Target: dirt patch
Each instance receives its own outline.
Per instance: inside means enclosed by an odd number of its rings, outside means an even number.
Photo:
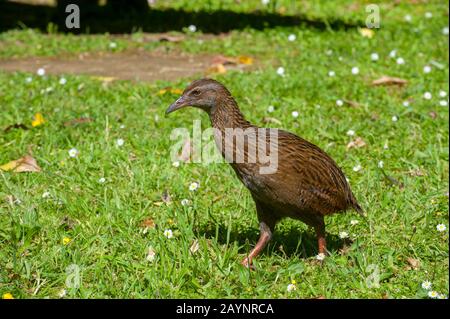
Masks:
[[[13,72],[18,71],[30,72],[34,73],[40,68],[44,68],[47,74],[79,74],[96,76],[111,77],[124,80],[143,81],[167,80],[169,81],[187,77],[205,75],[205,70],[207,70],[216,56],[210,55],[191,55],[180,53],[172,54],[157,52],[133,51],[133,52],[82,54],[75,57],[36,57],[21,59],[0,60],[0,70]]]

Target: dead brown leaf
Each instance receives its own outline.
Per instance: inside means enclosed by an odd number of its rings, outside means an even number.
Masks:
[[[18,172],[16,173],[23,172],[41,172],[41,169],[34,158],[30,155],[26,155],[21,158],[17,160],[12,161],[1,166],[0,165],[0,170],[7,171]]]
[[[222,74],[226,73],[227,71],[226,67],[222,64],[220,63],[219,63],[211,65],[206,71],[206,74],[211,74],[215,73]]]
[[[342,101],[352,107],[357,108],[361,107],[360,106],[360,104],[358,102],[350,100],[344,100]]]
[[[408,82],[409,81],[399,78],[386,76],[382,76],[382,77],[378,79],[373,81],[372,84],[374,86],[391,85],[395,85],[402,86],[407,84]]]
[[[189,138],[184,141],[184,142],[181,153],[178,157],[178,161],[179,160],[186,163],[190,162],[191,148],[190,140]]]
[[[438,114],[434,111],[430,111],[429,114],[429,115],[433,120],[437,118]]]
[[[27,130],[29,129],[25,124],[21,123],[17,123],[10,125],[5,128],[4,131],[6,133],[11,130],[14,129],[20,129]]]
[[[161,196],[162,199],[164,203],[168,204],[171,203],[171,197],[168,191],[166,190],[165,189]]]
[[[86,117],[83,117],[75,119],[65,122],[64,125],[66,127],[74,126],[80,124],[89,123],[93,122],[93,119],[91,118]]]
[[[273,123],[279,125],[283,124],[281,122],[281,121],[278,120],[278,119],[271,117],[264,117],[263,120],[264,123]]]
[[[366,144],[364,140],[360,137],[357,137],[356,139],[348,143],[346,149],[347,147],[347,151],[348,150],[352,148],[360,148],[366,146]]]
[[[408,171],[408,174],[411,176],[419,177],[428,175],[425,173],[427,172],[425,172],[419,168],[415,168],[417,169],[412,169]]]
[[[197,239],[196,238],[190,247],[190,249],[189,249],[192,254],[195,254],[199,249],[199,243]]]
[[[417,259],[411,258],[413,257],[408,257],[406,260],[410,267],[415,270],[419,268],[420,266],[420,261]]]
[[[144,228],[154,228],[156,225],[154,221],[151,217],[145,219],[141,222],[140,226]]]

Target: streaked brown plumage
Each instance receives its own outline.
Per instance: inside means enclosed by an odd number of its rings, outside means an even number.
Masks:
[[[291,133],[278,129],[278,169],[272,174],[261,174],[259,169],[263,165],[258,161],[254,163],[230,161],[230,164],[239,178],[250,191],[255,203],[260,226],[260,239],[249,255],[244,259],[243,264],[247,266],[251,266],[253,258],[258,255],[270,239],[277,222],[285,217],[298,219],[315,229],[318,240],[319,253],[326,253],[325,231],[324,216],[353,209],[362,214],[362,210],[355,198],[343,173],[331,157],[315,145]],[[227,128],[254,129],[258,128],[245,120],[230,92],[220,83],[211,79],[201,79],[191,83],[185,90],[180,98],[169,107],[166,114],[186,106],[199,107],[208,113],[213,127],[218,131],[224,133]],[[249,155],[247,150],[251,145],[246,139],[243,147],[233,143],[233,155],[242,151],[246,160]],[[224,156],[224,134],[219,135],[216,141]],[[266,136],[255,131],[256,138],[261,137],[268,140]]]

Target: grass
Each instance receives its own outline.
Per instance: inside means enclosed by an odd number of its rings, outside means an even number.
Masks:
[[[382,22],[373,39],[363,38],[356,28],[344,30],[317,30],[306,26],[234,31],[225,39],[208,39],[199,44],[197,32],[181,43],[141,43],[139,31],[128,38],[118,38],[108,35],[68,35],[56,33],[44,34],[30,28],[0,33],[0,57],[47,56],[105,50],[112,39],[118,43],[118,50],[143,49],[253,56],[260,67],[250,72],[231,72],[215,77],[228,87],[251,122],[262,125],[265,115],[278,119],[282,125],[268,124],[292,131],[325,149],[343,168],[359,201],[368,213],[367,221],[352,213],[335,215],[326,220],[331,254],[321,266],[315,258],[316,244],[312,231],[299,221],[287,220],[278,225],[273,242],[256,261],[257,272],[248,272],[238,263],[259,237],[254,205],[248,192],[226,164],[185,164],[173,168],[169,153],[173,142],[169,137],[173,128],[184,127],[192,130],[192,119],[201,119],[203,128],[210,126],[206,115],[197,110],[184,110],[164,118],[165,108],[178,97],[169,93],[160,96],[157,91],[167,86],[184,88],[192,79],[181,79],[176,82],[136,83],[117,81],[107,84],[89,77],[66,75],[67,83],[61,86],[57,76],[40,77],[33,74],[0,72],[0,129],[15,123],[30,124],[33,115],[40,111],[47,121],[44,125],[25,130],[16,129],[0,133],[0,165],[23,156],[30,148],[42,169],[41,173],[0,173],[0,294],[10,293],[16,298],[57,298],[64,288],[67,298],[262,298],[427,298],[427,291],[421,288],[422,281],[431,280],[433,290],[449,296],[448,231],[438,232],[435,226],[448,223],[448,106],[440,106],[439,90],[448,91],[448,37],[441,32],[448,23],[448,5],[443,0],[424,4],[391,6],[388,1],[381,4]],[[365,20],[364,4],[354,11],[349,10],[349,1],[308,1],[302,9],[279,0],[277,10],[285,4],[287,11],[304,10],[317,19],[334,18],[360,22]],[[370,82],[383,75],[400,77],[410,81],[405,88],[370,86]],[[345,150],[351,138],[345,133],[351,129],[367,143],[367,147]],[[231,10],[250,11],[261,7],[260,1],[249,1],[241,7],[230,1],[222,4]],[[384,162],[384,171],[402,183],[404,188],[389,184],[378,167],[379,160]],[[79,288],[67,287],[74,275],[73,265],[77,266],[82,280]],[[62,123],[81,117],[90,117],[94,122],[67,127]],[[336,106],[337,98],[357,102],[357,107]],[[389,55],[393,49],[407,62],[400,66]],[[153,220],[157,227],[146,230],[140,224],[147,219]],[[161,196],[166,190],[172,196],[171,204],[162,203]],[[67,151],[73,147],[79,150],[79,157],[70,158]],[[200,182],[200,188],[192,193],[188,188],[192,181]],[[295,291],[287,292],[286,287],[293,279],[297,282]],[[367,285],[379,272],[379,287]],[[146,260],[150,246],[156,253],[154,261]],[[198,239],[199,249],[194,255],[188,249]],[[172,229],[175,237],[168,239],[163,235],[165,229]],[[348,232],[352,241],[339,239],[338,233]],[[285,77],[276,75],[277,66],[285,67]],[[371,52],[377,52],[381,59],[374,63],[370,58]],[[352,76],[350,69],[357,65],[361,73]],[[297,40],[289,43],[287,36],[296,33]],[[426,91],[432,92],[432,100],[422,98]],[[433,66],[429,74],[422,72],[425,65]],[[120,137],[126,142],[121,148],[115,144]],[[182,207],[180,201],[186,198],[192,203]],[[9,203],[7,199],[10,195],[21,202]],[[427,11],[434,13],[432,19],[423,18]],[[267,114],[268,105],[276,106],[273,113]],[[358,163],[363,167],[358,173],[352,170]],[[412,15],[412,22],[403,21],[406,14]],[[174,8],[188,1],[173,1]],[[291,111],[299,111],[300,117],[292,118]],[[352,226],[349,221],[356,219],[360,222]],[[336,77],[326,75],[335,70]],[[402,104],[410,99],[409,108]],[[107,183],[98,183],[103,176]]]

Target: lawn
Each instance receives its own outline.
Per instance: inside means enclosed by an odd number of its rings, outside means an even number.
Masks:
[[[365,219],[353,212],[334,215],[326,220],[330,253],[321,264],[318,260],[314,231],[299,221],[286,219],[277,226],[273,240],[255,263],[256,271],[248,271],[239,262],[258,240],[258,223],[252,198],[227,164],[174,164],[169,154],[175,142],[169,138],[173,129],[183,127],[192,132],[193,120],[200,120],[204,129],[210,125],[206,114],[191,108],[165,116],[165,109],[178,98],[177,90],[160,91],[167,87],[182,89],[198,76],[171,81],[135,82],[72,74],[57,75],[0,71],[0,166],[30,153],[41,168],[41,172],[16,173],[0,169],[0,295],[21,298],[428,298],[432,290],[447,299],[449,291],[448,220],[449,128],[448,115],[449,71],[448,2],[444,1],[380,1],[381,25],[371,33],[363,30],[369,1],[289,1],[273,1],[266,7],[258,0],[237,2],[213,0],[194,6],[192,0],[156,1],[156,8],[183,8],[188,11],[225,9],[238,13],[265,10],[282,15],[301,14],[324,27],[307,24],[237,29],[226,34],[206,37],[198,26],[195,33],[186,28],[170,34],[186,36],[182,42],[142,42],[145,33],[137,30],[129,36],[102,34],[65,35],[50,26],[46,32],[24,27],[0,33],[0,59],[71,56],[87,52],[108,52],[114,54],[133,50],[251,57],[254,64],[247,69],[208,75],[226,84],[249,121],[257,125],[287,129],[323,148],[342,168],[367,215]],[[406,85],[372,86],[372,81],[388,75],[409,81]],[[42,113],[44,124],[31,126],[34,114]],[[366,145],[348,148],[359,136]],[[200,186],[193,192],[189,188],[194,181]],[[7,127],[20,123],[28,129]],[[422,287],[427,280],[432,288]]]

